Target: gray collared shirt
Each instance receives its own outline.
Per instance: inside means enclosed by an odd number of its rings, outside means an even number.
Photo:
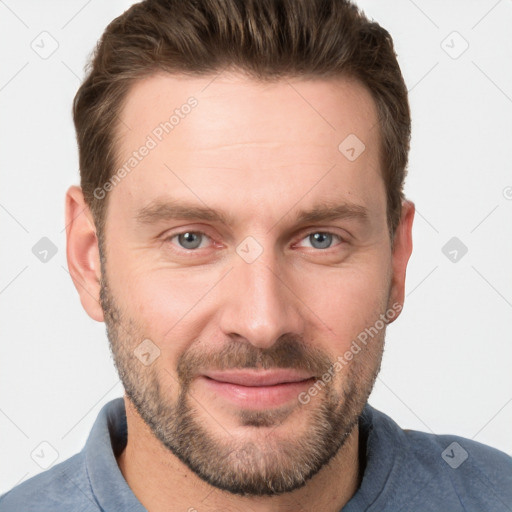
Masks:
[[[477,511],[512,512],[512,457],[503,452],[474,441],[457,436],[428,434],[423,432],[401,429],[391,418],[367,404],[360,418],[360,449],[364,470],[361,486],[341,511],[346,512],[396,512],[413,510],[417,512],[461,512]],[[0,512],[81,512],[113,511],[142,512],[146,510],[131,491],[117,464],[116,457],[127,443],[127,425],[123,398],[117,398],[105,404],[99,413],[84,447],[81,452],[20,484],[0,497]]]

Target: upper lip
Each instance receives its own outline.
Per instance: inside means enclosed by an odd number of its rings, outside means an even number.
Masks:
[[[313,378],[311,374],[291,369],[274,369],[270,370],[259,370],[255,371],[247,370],[215,371],[210,371],[203,373],[204,376],[217,381],[246,386],[268,386],[287,383],[304,381]]]

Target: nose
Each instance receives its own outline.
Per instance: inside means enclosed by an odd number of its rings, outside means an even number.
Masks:
[[[234,267],[227,279],[223,283],[224,300],[220,317],[220,327],[224,335],[240,337],[258,348],[269,348],[283,335],[302,335],[304,328],[304,317],[300,311],[300,301],[294,293],[289,270],[280,268],[280,264],[273,255],[265,252],[250,264],[237,256]]]

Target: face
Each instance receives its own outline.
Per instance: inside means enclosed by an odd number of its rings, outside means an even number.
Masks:
[[[386,194],[379,163],[379,137],[376,108],[370,95],[360,84],[346,79],[287,81],[263,84],[239,75],[193,78],[161,74],[136,82],[121,113],[118,153],[120,166],[130,163],[110,187],[102,260],[101,304],[114,359],[130,402],[162,444],[205,481],[229,492],[250,495],[274,495],[300,487],[334,457],[352,431],[374,383],[381,362],[386,322],[397,316],[399,308],[393,306],[392,253],[386,220]]]

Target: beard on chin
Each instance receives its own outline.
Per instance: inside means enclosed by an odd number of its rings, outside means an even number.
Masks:
[[[212,352],[199,342],[193,344],[179,357],[175,377],[167,369],[154,364],[144,367],[132,351],[146,337],[135,320],[125,317],[117,306],[103,274],[101,283],[100,302],[104,313],[110,349],[127,397],[158,440],[200,478],[214,487],[242,496],[271,496],[293,491],[303,486],[336,455],[357,425],[359,417],[373,387],[380,368],[385,330],[340,370],[345,373],[340,390],[335,388],[336,378],[331,379],[308,404],[298,403],[268,410],[256,410],[241,409],[236,413],[239,425],[247,428],[243,435],[230,433],[209,414],[204,418],[206,411],[189,390],[200,369],[225,370],[239,368],[283,368],[306,370],[319,379],[334,363],[325,352],[306,344],[300,337],[288,335],[280,337],[270,348],[260,349],[245,341],[230,339],[222,349]],[[285,436],[277,429],[286,424],[287,419],[301,414],[306,423],[295,432],[291,420]],[[170,395],[171,387],[178,390],[178,396],[174,400]],[[169,381],[172,376],[172,385],[162,383]],[[210,419],[214,427],[207,427]]]

